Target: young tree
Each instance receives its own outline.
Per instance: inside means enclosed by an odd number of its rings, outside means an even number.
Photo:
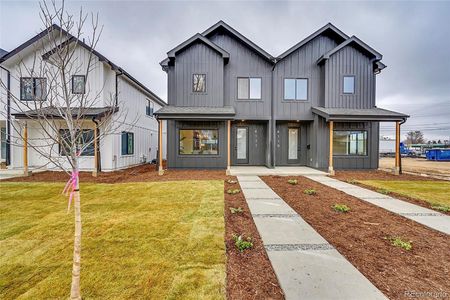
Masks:
[[[406,135],[406,143],[409,144],[421,144],[425,143],[425,141],[423,133],[420,131],[409,131]]]
[[[1,82],[2,87],[6,92],[11,100],[12,111],[23,116],[22,120],[12,122],[14,132],[24,141],[20,146],[29,147],[34,150],[49,163],[70,174],[70,179],[64,190],[70,194],[69,205],[73,202],[75,220],[72,277],[70,295],[71,299],[81,299],[80,284],[81,244],[82,229],[80,200],[79,167],[80,155],[92,148],[92,144],[97,144],[106,135],[112,134],[124,123],[117,121],[126,119],[124,110],[118,117],[117,106],[117,95],[110,95],[109,101],[104,99],[103,89],[94,91],[86,90],[82,93],[73,93],[71,89],[74,84],[72,74],[83,74],[86,83],[92,72],[101,66],[101,61],[95,59],[95,49],[100,37],[102,29],[98,24],[98,15],[83,13],[82,8],[76,17],[67,12],[63,2],[59,5],[54,1],[49,4],[45,1],[40,4],[40,16],[45,28],[45,34],[34,46],[34,54],[20,59],[17,78],[13,78],[17,82],[22,78],[28,78],[32,81],[21,87],[22,91],[27,97],[26,102],[10,91],[5,83]],[[27,139],[27,128],[29,122],[34,124],[39,132],[39,138]],[[92,117],[92,111],[102,111],[101,117]],[[84,50],[83,59],[80,58],[80,46]],[[88,37],[85,32],[87,26],[90,33]],[[133,126],[135,119],[132,124],[128,122],[127,126]]]

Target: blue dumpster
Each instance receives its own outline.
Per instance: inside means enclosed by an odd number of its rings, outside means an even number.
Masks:
[[[430,149],[426,151],[426,156],[427,160],[444,161],[450,161],[450,149]]]

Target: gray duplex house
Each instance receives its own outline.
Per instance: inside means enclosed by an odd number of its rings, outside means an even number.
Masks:
[[[407,115],[376,107],[376,76],[386,67],[382,62],[382,55],[356,37],[347,35],[330,23],[321,28],[277,57],[272,56],[226,23],[220,21],[202,33],[198,33],[168,52],[167,57],[160,64],[168,76],[168,105],[155,112],[160,121],[167,120],[167,168],[229,168],[236,165],[281,166],[308,166],[320,169],[328,169],[332,173],[334,169],[378,169],[379,121],[397,122],[398,133],[401,122],[405,122]]]

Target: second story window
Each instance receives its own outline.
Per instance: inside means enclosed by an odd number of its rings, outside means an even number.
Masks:
[[[206,74],[193,74],[193,92],[198,93],[205,93],[206,91]]]
[[[86,79],[85,75],[73,75],[72,78],[72,93],[75,94],[84,94],[85,92],[85,84]]]
[[[46,78],[20,77],[20,99],[24,101],[32,101],[36,100],[40,101],[45,100],[46,92]]]
[[[284,99],[287,100],[308,100],[308,79],[303,78],[301,79],[290,79],[286,78],[285,80],[284,78]]]
[[[238,99],[246,100],[247,99],[261,99],[261,78],[238,78]]]
[[[353,76],[344,76],[343,79],[343,93],[346,94],[354,94],[355,90],[355,77]]]
[[[154,109],[154,103],[150,100],[147,99],[146,114],[148,116],[153,117]]]

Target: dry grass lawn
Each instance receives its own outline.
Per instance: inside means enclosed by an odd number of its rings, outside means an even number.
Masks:
[[[81,184],[83,229],[82,250],[82,298],[111,299],[178,299],[225,299],[224,197],[223,192],[223,181],[179,181],[169,182],[111,184]],[[73,213],[66,214],[67,198],[60,195],[64,183],[0,183],[0,299],[59,299],[68,298],[70,289],[73,233]]]
[[[450,182],[440,181],[402,181],[380,180],[358,180],[360,183],[382,189],[402,195],[417,199],[426,201],[432,204],[437,204],[450,207]]]

